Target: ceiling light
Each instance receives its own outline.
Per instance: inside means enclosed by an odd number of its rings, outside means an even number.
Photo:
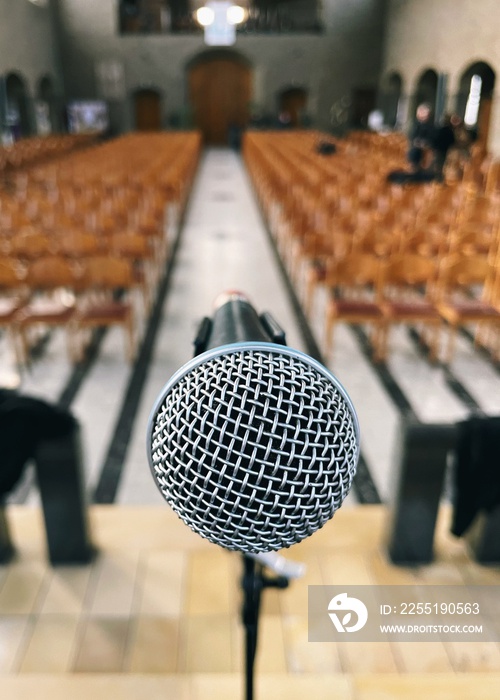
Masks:
[[[243,23],[247,17],[247,11],[243,7],[235,5],[231,5],[227,10],[227,20],[229,24],[235,25]]]
[[[212,8],[206,7],[199,7],[196,12],[196,17],[197,21],[200,25],[205,27],[210,25],[214,22],[215,14]]]

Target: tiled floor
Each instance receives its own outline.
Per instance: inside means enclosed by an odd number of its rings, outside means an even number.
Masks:
[[[193,533],[167,508],[148,506],[92,506],[91,525],[98,556],[89,566],[49,568],[45,560],[44,537],[37,508],[12,506],[9,517],[18,554],[12,565],[0,568],[0,693],[2,698],[59,698],[91,696],[99,700],[109,697],[221,698],[241,697],[244,651],[242,626],[240,620],[240,555],[212,546]],[[447,535],[448,510],[443,510],[437,536],[435,564],[408,570],[389,564],[383,544],[387,513],[383,506],[360,506],[340,511],[324,529],[287,552],[287,557],[307,564],[306,575],[281,591],[269,590],[264,593],[256,672],[263,699],[273,688],[278,697],[301,697],[300,693],[314,693],[317,697],[356,700],[387,698],[402,700],[420,697],[424,687],[429,698],[496,698],[500,680],[500,644],[492,642],[415,644],[411,643],[312,644],[307,641],[307,593],[309,584],[477,584],[500,585],[500,571],[483,568],[469,560],[464,543]],[[475,679],[478,695],[465,695]]]
[[[270,310],[287,332],[289,345],[306,350],[294,310],[239,155],[229,150],[211,150],[204,155],[184,223],[153,350],[126,447],[116,500],[118,506],[93,506],[92,522],[101,553],[91,567],[49,569],[45,562],[36,487],[25,481],[11,500],[29,504],[9,508],[21,557],[13,564],[0,569],[0,697],[10,700],[73,698],[174,698],[223,700],[241,696],[242,644],[238,613],[239,559],[201,541],[169,512],[150,475],[145,447],[148,416],[159,392],[172,373],[190,358],[197,322],[210,313],[213,300],[225,288],[245,290],[259,311]],[[337,700],[497,699],[500,686],[500,650],[498,646],[409,645],[345,648],[307,644],[304,606],[308,583],[358,582],[407,583],[420,574],[388,566],[383,549],[383,509],[370,506],[357,507],[353,493],[329,526],[292,553],[308,564],[308,576],[285,592],[266,592],[259,655],[259,697],[302,698],[306,695]],[[363,350],[357,334],[341,326],[336,335],[335,352],[329,366],[347,388],[360,417],[363,454],[382,500],[391,500],[394,450],[402,412]],[[110,330],[70,407],[82,423],[85,452],[85,481],[90,496],[98,484],[134,368],[125,364],[122,332]],[[393,334],[388,371],[421,422],[452,422],[469,414],[470,408],[454,389],[447,370],[429,365],[404,329]],[[19,383],[22,391],[57,401],[71,376],[61,335],[54,331],[29,373],[18,376],[4,339],[0,339],[1,383]],[[486,414],[500,413],[500,376],[498,370],[462,336],[451,371]],[[420,571],[429,582],[464,581],[499,585],[500,574],[468,561],[462,543],[449,539],[441,529],[439,562]],[[311,324],[321,344],[321,310],[324,298],[318,293]]]

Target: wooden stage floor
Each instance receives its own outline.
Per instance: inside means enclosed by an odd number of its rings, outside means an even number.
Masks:
[[[240,617],[240,557],[201,540],[166,507],[92,506],[91,513],[92,535],[99,552],[91,566],[51,568],[46,562],[44,536],[40,512],[37,507],[11,506],[7,513],[18,555],[11,565],[0,567],[0,698],[7,700],[89,700],[165,700],[225,700],[243,698],[242,678],[243,644]],[[271,698],[331,700],[497,700],[500,695],[500,646],[496,643],[309,643],[307,639],[307,593],[309,584],[465,584],[500,585],[500,568],[481,567],[469,559],[464,543],[447,534],[448,510],[441,511],[434,564],[413,569],[394,567],[386,560],[384,534],[387,512],[383,506],[356,506],[340,510],[325,528],[285,554],[307,564],[307,574],[284,591],[265,591],[256,671],[257,685],[256,700]]]

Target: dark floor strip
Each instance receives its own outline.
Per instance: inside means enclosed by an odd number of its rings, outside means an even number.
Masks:
[[[33,346],[29,350],[29,361],[36,361],[41,359],[46,350],[50,340],[52,336],[52,329],[49,329],[41,335]],[[29,372],[29,366],[28,369]]]
[[[273,237],[268,227],[267,220],[263,219],[263,226],[267,232],[276,263],[286,290],[295,317],[306,348],[307,354],[324,365],[325,363],[322,354],[301,305],[278,250]],[[280,324],[280,318],[275,320]],[[268,311],[273,314],[271,307]]]
[[[373,370],[379,379],[403,418],[412,421],[419,422],[414,410],[410,402],[401,388],[391,373],[386,363],[380,362],[373,362],[372,355],[372,349],[366,334],[361,327],[354,325],[351,328],[359,344],[361,350],[366,359],[370,362]]]
[[[60,395],[57,403],[61,408],[68,409],[89,373],[99,354],[102,343],[108,328],[99,328],[93,334],[92,339],[86,350],[85,356],[83,360],[75,365],[66,385]]]
[[[352,488],[360,504],[380,504],[382,501],[363,454],[361,452],[359,459],[357,469]]]
[[[480,406],[474,398],[452,371],[449,366],[442,364],[441,368],[447,385],[452,392],[468,409],[471,413],[480,414],[483,412]],[[409,328],[409,336],[412,341],[417,352],[424,360],[427,360],[427,349],[423,344],[419,335],[414,328]]]
[[[460,328],[460,334],[469,341],[473,344],[475,352],[490,363],[497,374],[500,374],[500,362],[494,360],[491,354],[486,348],[481,345],[474,345],[474,335],[474,334],[465,328]]]
[[[181,238],[182,222],[179,226],[179,232],[173,245],[164,277],[160,286],[155,304],[133,369],[129,381],[108,450],[92,500],[99,504],[109,504],[115,501],[125,461],[134,422],[151,363],[157,333],[161,322],[163,306],[170,285],[177,252]]]
[[[444,377],[447,384],[450,389],[455,395],[469,410],[472,414],[480,415],[484,413],[480,406],[474,398],[465,387],[451,371],[449,367],[443,366]]]
[[[279,270],[301,334],[308,354],[322,364],[326,365],[321,351],[306,317],[278,250],[266,220],[263,215],[263,226],[267,232],[276,263]],[[380,504],[381,500],[367,463],[361,452],[359,459],[357,471],[353,484],[353,489],[359,502],[363,504]]]

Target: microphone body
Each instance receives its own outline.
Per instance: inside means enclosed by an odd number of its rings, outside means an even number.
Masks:
[[[228,549],[254,554],[276,551],[303,540],[323,526],[340,506],[351,486],[357,464],[359,449],[359,429],[356,414],[348,395],[335,377],[321,364],[303,353],[285,346],[284,332],[268,314],[258,315],[244,295],[232,293],[223,296],[211,319],[205,319],[195,340],[196,356],[173,375],[162,391],[151,414],[148,430],[148,457],[153,476],[164,498],[187,525],[203,537]]]
[[[202,320],[196,337],[194,341],[195,355],[205,351],[226,345],[247,342],[272,342],[282,345],[286,345],[285,332],[267,311],[259,316],[245,295],[237,290],[220,294],[214,303],[215,309],[212,320],[207,317]]]

